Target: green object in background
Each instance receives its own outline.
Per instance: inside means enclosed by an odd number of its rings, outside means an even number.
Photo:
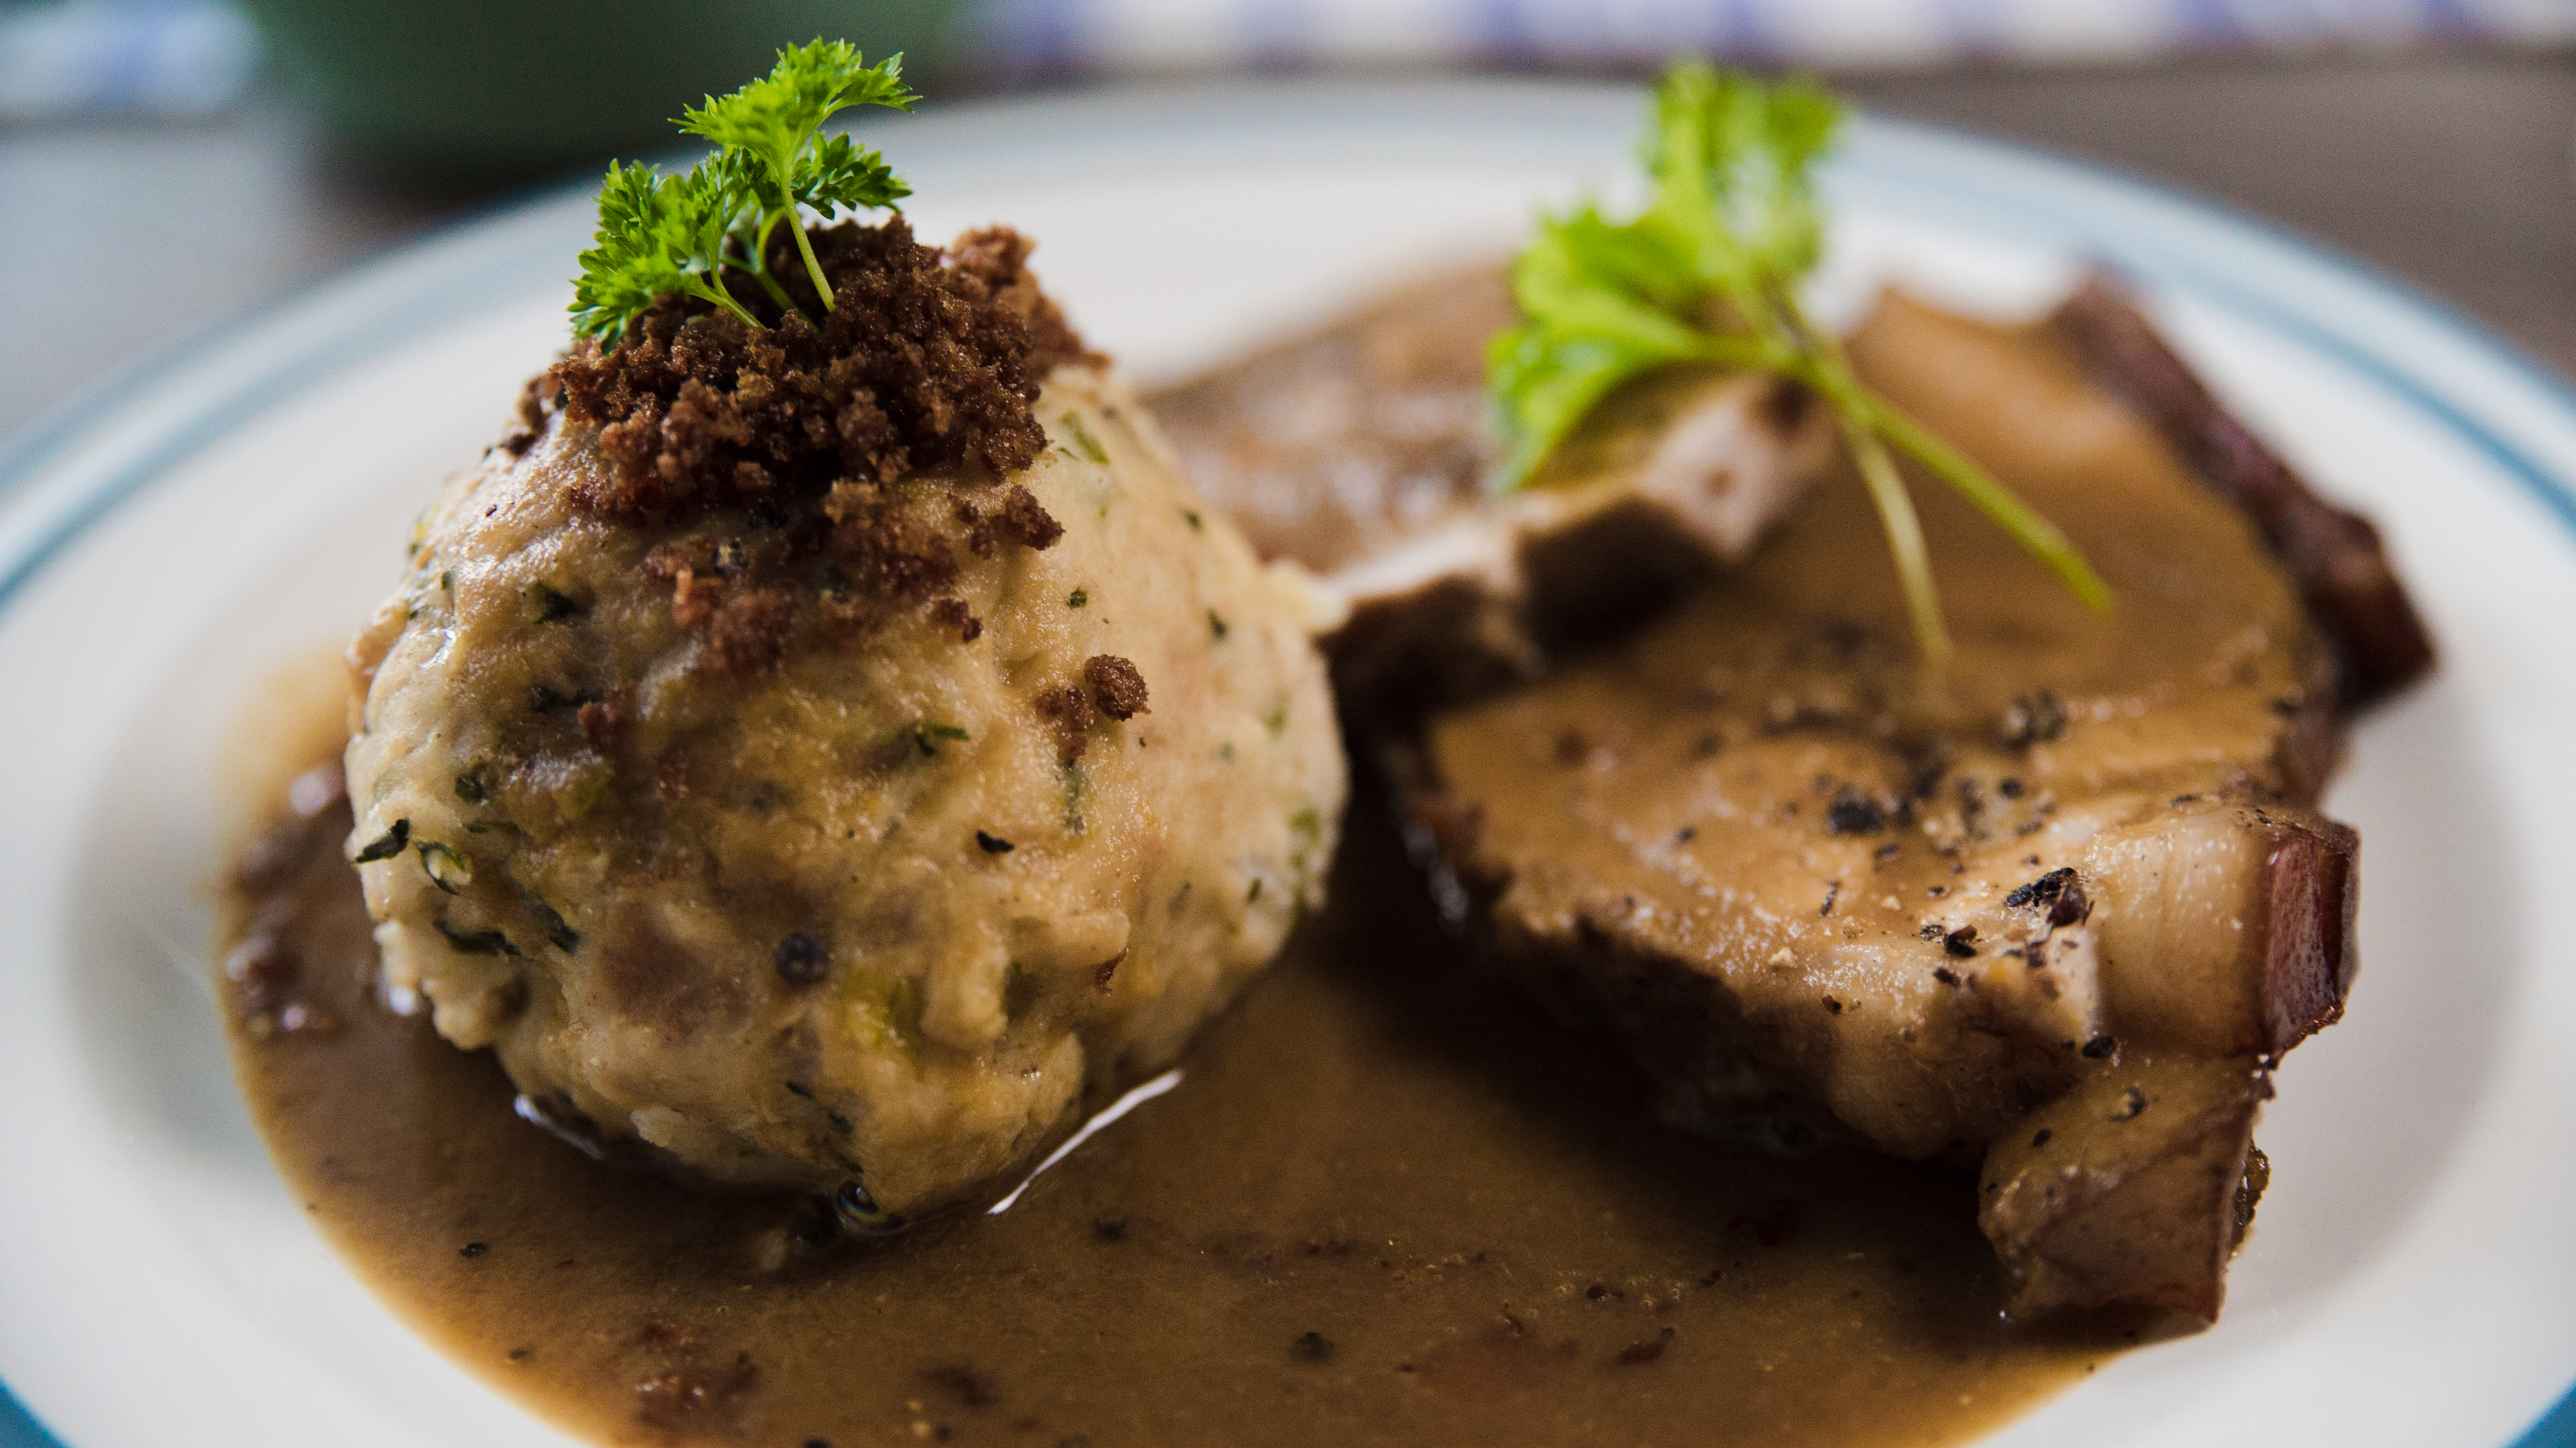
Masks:
[[[242,0],[258,23],[285,78],[333,137],[368,157],[405,168],[464,178],[500,179],[531,176],[627,153],[666,151],[680,104],[733,87],[742,75],[767,72],[779,48],[821,37],[850,40],[871,57],[904,52],[907,74],[919,75],[954,66],[961,57],[961,0],[557,0],[530,5],[481,0],[396,4],[365,0]]]

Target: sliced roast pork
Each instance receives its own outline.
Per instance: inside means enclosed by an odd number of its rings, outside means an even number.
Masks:
[[[1997,473],[2078,540],[2117,593],[2109,616],[2086,614],[2029,558],[1936,485],[1916,487],[1958,655],[1938,671],[1917,657],[1875,515],[1840,461],[1799,505],[1830,444],[1820,412],[1767,381],[1670,377],[1617,398],[1531,492],[1491,502],[1481,341],[1512,318],[1490,271],[1437,279],[1154,401],[1193,474],[1271,555],[1299,560],[1343,592],[1351,615],[1331,642],[1342,707],[1393,771],[1443,905],[1504,966],[1573,1020],[1612,1033],[1669,1088],[1677,1114],[1790,1139],[1840,1134],[1897,1154],[1982,1164],[1980,1211],[2024,1314],[2072,1304],[2152,1303],[2211,1319],[2265,1168],[2250,1135],[2278,1056],[2339,1014],[2354,971],[2355,834],[2315,811],[2351,704],[2396,690],[2430,666],[2431,647],[2368,522],[2327,505],[2223,409],[2112,285],[2091,282],[2042,325],[1997,328],[1890,296],[1851,343],[1865,377]]]
[[[2251,1200],[2253,1118],[2278,1055],[2339,1014],[2352,980],[2356,835],[2313,809],[2338,747],[2341,699],[2399,686],[2431,657],[2367,526],[2323,528],[2276,519],[2335,517],[2264,451],[2276,505],[2268,515],[2181,430],[2224,418],[2200,391],[2196,420],[2134,402],[2104,328],[2154,341],[2137,314],[2097,287],[2045,325],[1995,328],[1890,297],[1851,343],[1865,377],[1989,467],[2076,538],[2116,591],[2109,615],[2088,615],[2010,542],[1934,486],[1917,488],[1958,653],[1942,670],[1915,654],[1876,520],[1856,479],[1835,477],[1754,556],[1624,644],[1504,695],[1439,713],[1395,750],[1446,899],[1500,960],[1573,1017],[1611,1031],[1696,1114],[1855,1135],[1893,1154],[1983,1162],[1981,1219],[2008,1269],[2017,1312],[2125,1300],[2215,1317],[2226,1259]],[[2309,568],[2281,540],[2303,526],[2357,553]],[[2342,578],[2377,604],[2341,612],[2321,604]]]

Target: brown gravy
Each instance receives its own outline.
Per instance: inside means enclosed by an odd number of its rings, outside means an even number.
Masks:
[[[1373,800],[1360,800],[1326,912],[1188,1057],[1181,1088],[1144,1104],[1044,1173],[1007,1214],[951,1217],[886,1243],[807,1249],[811,1208],[790,1198],[709,1195],[594,1161],[512,1116],[511,1087],[488,1055],[462,1053],[371,1001],[374,949],[344,845],[346,805],[279,824],[247,852],[234,886],[238,939],[265,933],[286,948],[225,993],[242,1084],[284,1174],[337,1250],[409,1324],[505,1392],[570,1431],[605,1443],[746,1442],[802,1448],[921,1441],[1055,1445],[1330,1442],[1920,1444],[1970,1439],[2078,1378],[2155,1324],[2131,1317],[2010,1326],[1965,1174],[1832,1151],[1791,1160],[1657,1125],[1647,1087],[1619,1060],[1475,975],[1440,926]]]
[[[235,871],[233,938],[278,942],[254,961],[236,950],[225,998],[241,1082],[284,1175],[345,1259],[417,1331],[539,1415],[601,1443],[743,1442],[805,1448],[930,1441],[1032,1445],[1410,1443],[1938,1444],[1976,1438],[2176,1319],[2062,1315],[2035,1326],[2002,1322],[2003,1286],[1964,1171],[1831,1149],[1792,1159],[1658,1125],[1653,1088],[1620,1058],[1480,975],[1448,936],[1373,797],[1355,801],[1327,912],[1302,927],[1282,960],[1190,1052],[1181,1088],[1142,1105],[1045,1172],[1005,1215],[955,1215],[885,1243],[820,1246],[814,1205],[781,1196],[717,1196],[595,1161],[512,1115],[512,1088],[488,1054],[465,1054],[374,1004],[375,948],[344,847],[349,815],[306,788],[307,819],[283,812]],[[1962,395],[1915,398],[1937,424],[1991,417],[1993,396],[1962,384]],[[261,731],[327,751],[335,699]]]

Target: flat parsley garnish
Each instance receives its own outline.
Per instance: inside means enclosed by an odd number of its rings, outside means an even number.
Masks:
[[[1824,91],[1795,79],[1771,85],[1696,62],[1669,68],[1659,87],[1643,157],[1654,193],[1634,219],[1613,223],[1594,204],[1540,220],[1536,237],[1515,261],[1511,285],[1525,320],[1492,342],[1489,380],[1511,442],[1504,485],[1520,487],[1595,405],[1624,382],[1673,365],[1698,365],[1772,373],[1799,383],[1831,405],[1888,536],[1920,647],[1934,661],[1950,650],[1919,524],[1889,449],[1901,450],[1966,498],[2039,559],[2088,607],[2107,609],[2109,591],[2071,542],[1994,478],[1857,379],[1834,335],[1805,316],[1796,289],[1822,255],[1823,219],[1815,197],[1811,166],[1834,142],[1842,107]]]
[[[582,254],[572,310],[574,333],[613,348],[630,324],[662,296],[692,296],[730,311],[753,327],[765,324],[730,291],[722,274],[730,269],[757,283],[780,312],[807,313],[768,266],[770,242],[777,225],[786,222],[822,310],[833,309],[832,291],[805,232],[804,213],[809,207],[827,222],[839,209],[867,210],[890,206],[911,192],[875,150],[821,129],[839,111],[868,104],[906,110],[917,98],[900,80],[900,54],[870,66],[849,42],[819,40],[781,50],[771,74],[684,112],[679,128],[714,142],[718,149],[683,175],[662,175],[647,164],[610,165],[601,192],[595,246]]]

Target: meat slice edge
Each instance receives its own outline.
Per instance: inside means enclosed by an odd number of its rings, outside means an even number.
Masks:
[[[2059,1308],[2134,1303],[2163,1307],[2214,1322],[2223,1304],[2226,1266],[2251,1216],[2261,1185],[2252,1133],[2260,1103],[2273,1095],[2267,1068],[2254,1057],[2141,1056],[2095,1069],[2060,1097],[2017,1121],[1988,1151],[1979,1186],[1979,1221],[2005,1268],[2014,1316],[2035,1316]]]
[[[2370,520],[2324,501],[2274,450],[2230,414],[2142,314],[2116,279],[2097,272],[2055,309],[2050,323],[2072,343],[2094,377],[2141,412],[2209,484],[2237,502],[2260,527],[2284,566],[2299,583],[2312,614],[2336,645],[2347,703],[2355,708],[2384,698],[2429,673],[2437,655],[2430,635],[2390,562],[2382,538]]]

